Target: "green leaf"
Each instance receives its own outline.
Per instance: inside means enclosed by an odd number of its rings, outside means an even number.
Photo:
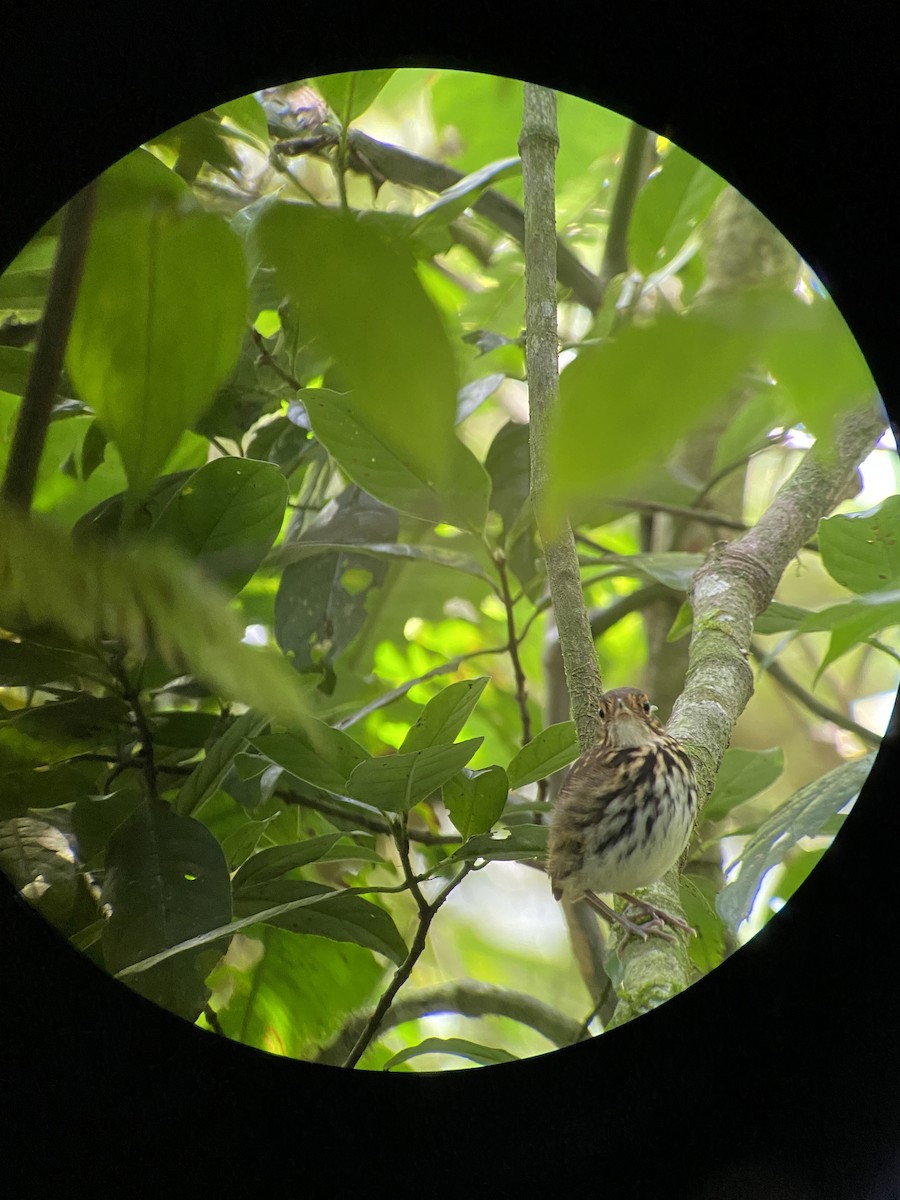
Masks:
[[[269,140],[266,115],[262,106],[255,96],[250,94],[216,106],[215,110],[218,115],[236,127],[249,133],[260,148],[267,149]]]
[[[30,641],[15,642],[0,637],[0,687],[37,687],[46,683],[67,681],[86,676],[91,677],[102,673],[102,666],[94,657],[61,647],[46,646]]]
[[[392,541],[398,535],[399,515],[353,484],[328,503],[298,538],[288,534],[288,543],[278,555],[278,560],[289,564],[283,572],[275,602],[274,630],[277,641],[298,672],[323,674],[322,689],[329,692],[334,688],[334,661],[350,645],[364,625],[371,596],[383,585],[389,564],[354,550],[356,542],[374,539]]]
[[[49,921],[57,927],[64,927],[75,903],[80,881],[80,869],[73,846],[62,831],[46,821],[28,815],[0,822],[0,868],[20,893]]]
[[[480,737],[448,746],[431,746],[413,752],[368,759],[357,767],[351,775],[347,787],[347,795],[389,812],[405,812],[431,794],[464,767],[484,740]]]
[[[287,482],[277,467],[267,463],[237,458],[220,458],[208,463],[195,472],[171,498],[153,526],[153,535],[173,542],[207,572],[219,580],[230,594],[237,594],[254,574],[280,532],[287,498]]]
[[[175,801],[175,811],[183,816],[191,816],[200,805],[218,790],[234,759],[246,741],[254,736],[267,722],[266,718],[251,710],[234,720],[184,782]]]
[[[462,178],[456,183],[442,191],[436,200],[418,213],[417,218],[420,225],[425,226],[432,224],[447,224],[460,215],[475,202],[484,189],[495,182],[521,174],[522,166],[521,161],[517,156],[502,159],[489,164]]]
[[[358,394],[344,395],[319,388],[303,390],[299,395],[306,407],[316,436],[351,479],[363,489],[392,507],[433,522],[445,522],[476,531],[483,529],[487,508],[488,478],[484,469],[471,452],[451,432],[442,434],[442,463],[438,466],[434,452],[424,454],[422,445],[413,453],[396,434],[397,426],[386,428],[383,418],[374,419],[359,405]],[[452,475],[445,469],[451,463],[454,469]]]
[[[400,747],[400,753],[416,751],[429,746],[452,744],[461,731],[488,682],[488,677],[480,677],[475,679],[458,681],[447,686],[429,701],[415,723],[409,730]]]
[[[558,421],[551,437],[547,514],[553,520],[575,499],[619,494],[643,472],[666,457],[675,441],[700,425],[724,401],[746,367],[753,350],[753,336],[718,319],[718,311],[694,311],[686,317],[663,313],[650,326],[628,325],[614,339],[582,351],[561,373]],[[610,403],[617,413],[653,413],[653,421],[643,421],[639,438],[632,420],[610,420]]]
[[[84,539],[76,548],[68,534],[38,516],[26,518],[14,508],[0,505],[0,625],[12,631],[45,626],[64,632],[72,641],[94,643],[105,638],[120,639],[139,654],[154,651],[179,675],[187,669],[217,689],[221,695],[242,701],[290,726],[303,723],[306,716],[295,674],[282,656],[242,644],[243,628],[216,588],[190,564],[162,545],[141,545],[137,552]]]
[[[579,750],[574,721],[567,721],[549,726],[543,730],[516,754],[507,767],[510,788],[514,790],[548,776],[572,762],[578,757]]]
[[[316,77],[312,82],[315,88],[338,119],[344,129],[368,109],[394,74],[394,69],[357,71]]]
[[[784,766],[784,754],[780,746],[766,750],[752,750],[733,748],[727,749],[713,791],[703,810],[703,820],[720,821],[733,809],[771,786],[782,774]]]
[[[47,768],[46,761],[39,766],[17,766],[4,761],[0,754],[0,819],[24,815],[28,809],[46,809],[74,803],[96,789],[100,789],[106,769],[103,764],[78,762],[63,762]]]
[[[509,787],[507,775],[504,769],[497,764],[476,772],[466,768],[445,783],[443,789],[443,799],[449,815],[454,825],[465,839],[489,832],[502,814],[508,797]]]
[[[260,753],[298,779],[337,794],[345,794],[348,781],[356,768],[369,759],[367,752],[347,734],[324,723],[311,719],[303,730],[290,734],[274,734],[253,738],[253,744]]]
[[[482,567],[473,559],[457,551],[452,551],[442,547],[417,544],[393,543],[321,541],[312,537],[310,528],[301,540],[287,544],[278,552],[278,562],[289,564],[304,560],[325,550],[334,551],[352,551],[357,555],[435,564],[466,573],[486,581],[490,578]]]
[[[783,805],[762,823],[727,870],[728,881],[717,899],[717,909],[733,932],[748,918],[761,883],[768,871],[779,864],[796,845],[801,837],[817,835],[828,820],[857,796],[870,772],[876,756],[874,751],[858,759],[841,765],[801,788]]]
[[[456,850],[451,857],[453,861],[482,859],[489,861],[516,861],[542,859],[546,856],[549,827],[545,825],[522,824],[511,828],[507,837],[502,838],[480,835],[472,837]]]
[[[790,630],[797,630],[802,623],[810,614],[808,610],[792,605],[788,605],[774,600],[754,621],[754,631],[761,635],[769,635]]]
[[[645,185],[638,196],[628,229],[628,245],[632,263],[642,274],[647,275],[672,258],[711,210],[714,200],[725,185],[725,180],[680,147],[672,145],[667,152],[659,170]]]
[[[819,546],[825,568],[838,583],[856,593],[861,593],[900,588],[900,495],[891,495],[875,508],[864,512],[838,515],[821,520],[818,529]]]
[[[680,882],[680,897],[683,911],[688,922],[697,932],[697,937],[690,939],[688,946],[691,961],[705,975],[720,965],[725,956],[725,925],[716,909],[717,888],[715,882],[703,876],[691,872],[682,874]]]
[[[24,393],[33,360],[33,350],[9,346],[0,346],[0,390],[21,397]]]
[[[463,386],[458,393],[455,420],[456,424],[460,423],[473,412],[488,398],[496,392],[507,376],[499,371],[486,376],[480,377]]]
[[[492,482],[490,508],[502,516],[504,531],[507,537],[524,505],[530,502],[530,464],[529,425],[506,422],[495,435],[487,454],[485,465]]]
[[[701,554],[679,551],[662,552],[632,555],[620,560],[626,567],[634,569],[638,573],[662,583],[666,586],[679,591],[688,591],[693,576],[705,560],[705,556]]]
[[[190,937],[200,935],[231,920],[231,891],[227,864],[219,843],[201,823],[174,813],[166,803],[147,802],[134,812],[110,838],[101,900],[111,910],[103,932],[103,952],[107,967],[113,974]],[[224,943],[200,950],[187,952],[135,977],[129,976],[131,986],[143,996],[194,1022],[211,994],[203,981],[212,964],[211,958],[225,950]]]
[[[263,262],[274,264],[279,281],[291,297],[306,335],[317,335],[333,358],[352,396],[328,403],[322,393],[313,405],[303,393],[315,431],[346,472],[366,490],[398,508],[393,492],[407,493],[408,501],[420,490],[443,501],[436,518],[481,530],[486,514],[487,481],[481,466],[453,435],[458,377],[455,360],[442,320],[419,280],[411,251],[396,238],[387,240],[372,227],[356,222],[349,214],[302,205],[278,203],[267,206],[257,217],[254,234]]]
[[[883,629],[900,624],[900,590],[859,596],[846,603],[808,614],[797,628],[800,633],[827,630],[832,630],[828,649],[816,673],[816,682],[828,666],[849,651]]]
[[[501,1048],[487,1046],[464,1039],[430,1037],[413,1046],[406,1047],[395,1054],[384,1064],[383,1070],[387,1071],[415,1057],[430,1054],[441,1054],[464,1058],[481,1065],[491,1065],[510,1062],[519,1060],[517,1056]]]
[[[293,870],[323,859],[334,860],[329,852],[341,841],[339,853],[351,860],[359,848],[344,839],[340,832],[311,838],[305,841],[286,845],[268,847],[256,853],[244,862],[233,878],[232,883],[235,894],[245,888],[252,888],[283,876]],[[368,853],[364,849],[363,858]]]
[[[133,493],[144,496],[181,435],[201,416],[235,364],[243,337],[246,290],[241,244],[222,219],[209,213],[187,210],[173,203],[145,202],[105,213],[102,202],[92,229],[91,242],[67,348],[66,366],[82,398],[95,410],[109,439],[117,445]]]
[[[795,414],[791,412],[784,393],[776,387],[770,385],[762,386],[750,396],[727,425],[717,443],[713,464],[713,469],[715,473],[751,454],[759,451],[766,442],[770,432],[777,427],[787,428],[794,423]]]
[[[236,939],[224,960],[216,968],[208,980],[216,991],[230,998],[217,1014],[222,1030],[228,1038],[259,1049],[297,1059],[308,1058],[333,1038],[349,1014],[365,1005],[384,972],[370,951],[345,942],[340,943],[316,936],[303,936],[270,926],[257,925],[248,929],[246,938]]]
[[[406,957],[408,950],[391,917],[385,910],[349,892],[336,891],[320,884],[297,880],[278,879],[243,887],[235,897],[235,912],[241,918],[256,915],[259,920],[301,934],[314,934],[341,942],[351,942],[377,952],[399,965]],[[267,917],[265,912],[275,906],[317,897],[317,904],[297,908],[274,917]]]

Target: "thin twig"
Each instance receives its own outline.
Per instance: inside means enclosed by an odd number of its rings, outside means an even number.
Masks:
[[[251,327],[251,334],[259,353],[258,361],[272,370],[286,383],[296,391],[301,390],[303,385],[288,372],[281,367],[264,344],[264,340],[262,336],[256,329]]]
[[[756,643],[751,641],[750,652],[764,670],[787,692],[794,697],[811,712],[835,725],[852,733],[867,745],[877,748],[881,743],[881,737],[857,723],[837,710],[829,707],[800,685],[781,665],[774,661],[770,661],[765,651]]]
[[[279,798],[291,804],[311,809],[328,817],[335,817],[353,823],[361,829],[380,835],[390,836],[392,832],[391,826],[386,819],[362,811],[343,809],[338,801],[331,802],[322,796],[310,797],[295,793],[285,788],[277,788],[274,793]],[[409,830],[408,835],[409,839],[424,845],[445,846],[462,844],[463,840],[461,836],[454,834],[442,835],[424,831]]]
[[[497,550],[493,557],[497,569],[506,616],[508,636],[507,649],[512,663],[516,685],[516,698],[519,709],[522,727],[522,742],[524,746],[531,741],[531,721],[528,709],[527,682],[518,652],[519,640],[516,633],[513,603],[510,591],[505,556],[502,550]]]
[[[68,202],[63,214],[57,255],[52,269],[46,306],[41,321],[33,359],[18,416],[0,496],[3,500],[29,511],[32,502],[40,462],[84,268],[96,199],[96,186],[92,182]]]
[[[425,949],[429,928],[434,918],[448,896],[473,868],[473,863],[468,863],[460,871],[441,891],[433,902],[421,913],[416,933],[407,955],[402,964],[397,968],[391,981],[372,1013],[343,1066],[349,1069],[355,1067],[375,1035],[396,994],[408,979],[416,963]]]
[[[645,180],[648,152],[653,134],[636,123],[632,123],[625,149],[616,192],[611,211],[599,276],[604,290],[615,276],[628,271],[628,234],[632,215],[636,201]]]
[[[141,748],[140,764],[143,769],[149,797],[154,800],[159,800],[158,780],[152,735],[139,693],[129,678],[123,660],[122,652],[118,651],[113,657],[111,664],[111,671],[118,679],[123,697],[131,709]]]

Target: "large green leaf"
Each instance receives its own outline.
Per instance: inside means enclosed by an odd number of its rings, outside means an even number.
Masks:
[[[453,853],[452,858],[456,860],[470,860],[483,859],[487,861],[530,861],[543,859],[546,855],[549,827],[545,825],[521,824],[510,829],[507,837],[493,837],[489,835],[479,835],[471,837]]]
[[[837,515],[819,521],[818,536],[823,564],[834,579],[852,592],[863,593],[900,588],[900,495],[891,495],[875,508],[863,512]]]
[[[509,791],[508,779],[504,769],[497,764],[479,771],[473,771],[466,768],[445,783],[443,789],[443,799],[449,815],[454,825],[465,839],[489,832],[504,811]]]
[[[277,879],[249,884],[235,894],[235,912],[241,918],[261,914],[275,906],[320,896],[319,903],[301,907],[274,917],[261,916],[265,922],[302,934],[314,934],[342,942],[351,942],[377,952],[399,964],[407,955],[407,948],[392,919],[385,910],[355,894],[333,890],[321,884],[296,880]]]
[[[287,482],[277,467],[268,463],[237,458],[218,458],[197,470],[172,497],[153,526],[154,535],[171,540],[206,571],[220,581],[228,592],[235,594],[248,582],[270,549],[281,529],[287,497]]]
[[[272,265],[295,306],[307,336],[317,335],[332,355],[352,395],[340,403],[307,403],[314,430],[348,474],[374,495],[398,507],[394,499],[378,490],[400,471],[400,490],[410,491],[410,478],[445,501],[437,518],[480,530],[485,519],[487,482],[482,469],[453,434],[458,377],[454,356],[440,317],[419,280],[412,252],[395,238],[387,240],[377,230],[355,221],[350,214],[295,204],[277,203],[265,207],[256,220],[255,237],[263,261]],[[341,428],[348,421],[351,426],[349,437]]]
[[[252,738],[266,723],[266,719],[251,709],[234,720],[209,750],[182,785],[175,803],[176,812],[184,816],[191,816],[201,804],[216,792],[230,768],[233,760],[248,739]]]
[[[425,747],[451,744],[461,731],[488,682],[488,677],[481,677],[471,680],[461,680],[447,686],[428,702],[420,716],[409,730],[400,747],[401,753],[419,750]]]
[[[843,764],[795,792],[788,801],[767,818],[746,844],[741,853],[727,868],[728,882],[717,898],[717,910],[734,932],[749,915],[757,893],[766,873],[781,862],[802,837],[819,835],[828,820],[857,796],[870,772],[876,754],[872,752],[859,759]]]
[[[232,369],[240,349],[245,317],[246,288],[241,243],[221,218],[136,189],[132,203],[105,204],[107,192],[102,191],[67,349],[67,368],[82,398],[93,408],[120,454],[133,492],[144,495],[182,433],[198,419]]]
[[[271,926],[256,925],[248,929],[245,937],[236,938],[225,958],[210,975],[209,984],[229,998],[217,1012],[220,1027],[228,1038],[259,1049],[297,1059],[308,1057],[337,1033],[349,1013],[363,1006],[384,973],[371,952],[358,946],[313,935],[301,935]]]
[[[464,767],[484,740],[480,737],[448,746],[444,745],[430,746],[413,752],[368,759],[354,770],[347,785],[347,794],[387,812],[405,812],[428,796]]]
[[[566,721],[545,728],[513,757],[507,768],[510,788],[516,789],[546,777],[572,762],[578,755],[578,742],[574,722]]]
[[[396,512],[353,485],[328,503],[316,519],[298,538],[289,533],[287,543],[277,558],[288,563],[283,572],[275,602],[274,625],[276,640],[300,673],[322,673],[324,691],[334,687],[334,662],[364,626],[371,596],[382,586],[389,564],[380,556],[373,557],[353,550],[358,541],[392,541],[397,535],[400,521]]]
[[[783,751],[779,746],[766,750],[752,750],[733,748],[726,750],[713,792],[703,809],[703,819],[715,821],[722,819],[734,808],[768,788],[783,773],[784,759]]]
[[[133,813],[110,839],[101,901],[110,908],[103,934],[103,953],[108,968],[113,974],[147,957],[228,922],[231,916],[231,891],[227,864],[219,843],[201,823],[175,814],[167,804],[148,801]],[[211,994],[203,981],[217,955],[224,951],[227,943],[222,943],[182,953],[133,978],[130,985],[140,994],[194,1022]]]
[[[313,82],[316,89],[344,127],[348,126],[368,109],[394,74],[394,69],[381,69],[350,72],[317,77]]]
[[[722,403],[746,366],[750,350],[749,334],[717,320],[711,313],[694,313],[686,316],[660,315],[652,325],[629,325],[613,340],[585,350],[561,373],[559,417],[551,440],[547,515],[557,518],[575,498],[619,494],[653,463],[664,460],[676,440],[698,426]]]
[[[321,859],[343,835],[337,833],[310,838],[305,841],[287,845],[271,846],[258,851],[245,861],[233,877],[232,886],[235,894],[243,888],[251,888],[281,877],[296,869]]]
[[[253,738],[253,744],[259,752],[297,778],[330,792],[344,794],[350,777],[356,768],[369,758],[367,752],[347,734],[322,722],[310,719],[304,731],[288,734],[273,734]]]
[[[509,532],[524,506],[529,503],[530,491],[530,453],[528,425],[506,422],[495,435],[487,454],[485,465],[492,482],[490,508],[502,517],[505,537]]]
[[[725,181],[707,166],[674,144],[669,148],[659,170],[646,184],[638,196],[628,230],[628,245],[632,263],[644,276],[657,269],[674,256],[697,226],[708,214],[716,197],[725,185]]]
[[[64,632],[71,641],[94,643],[105,638],[117,638],[141,654],[154,650],[178,673],[189,670],[224,695],[251,705],[291,726],[302,724],[306,716],[295,674],[280,655],[242,644],[243,628],[217,589],[190,564],[163,545],[141,545],[136,551],[83,539],[76,547],[67,533],[39,517],[27,518],[10,506],[0,506],[0,625],[14,632],[44,625]]]
[[[434,522],[442,521],[477,531],[483,527],[486,514],[489,480],[483,467],[452,431],[443,433],[443,462],[438,466],[434,452],[422,453],[422,447],[412,452],[386,423],[382,416],[374,417],[360,406],[357,393],[343,395],[320,388],[305,390],[299,394],[307,409],[314,432],[351,479],[383,502],[410,514]],[[450,475],[445,468],[451,462],[455,470]]]

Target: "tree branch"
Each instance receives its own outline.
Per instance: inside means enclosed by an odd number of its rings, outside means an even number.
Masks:
[[[627,236],[634,206],[646,176],[647,156],[653,134],[638,124],[632,123],[630,129],[609,222],[599,277],[604,292],[610,281],[617,275],[629,271]]]
[[[40,323],[34,356],[16,424],[0,498],[27,511],[31,505],[40,462],[84,268],[96,198],[96,185],[92,182],[70,200],[63,213],[58,250],[51,275],[46,306]]]
[[[561,1047],[589,1037],[589,1033],[576,1021],[532,996],[499,986],[471,980],[465,980],[414,991],[396,1002],[385,1015],[374,1035],[381,1036],[397,1025],[431,1015],[453,1013],[472,1018],[496,1015],[510,1018],[535,1030],[555,1046]],[[372,1016],[374,1009],[352,1015],[331,1044],[320,1052],[313,1061],[330,1065],[338,1065],[344,1060]]]
[[[840,502],[856,469],[874,448],[887,424],[881,411],[875,406],[848,414],[839,421],[833,445],[816,442],[754,527],[730,543],[716,543],[691,583],[690,596],[694,619],[686,686],[674,707],[668,730],[684,744],[693,762],[702,806],[709,795],[736,722],[753,693],[753,676],[748,661],[754,619],[770,604],[782,574],[824,517]],[[686,988],[690,975],[686,944],[680,937],[675,945],[653,938],[637,946],[634,941],[619,941],[618,954],[624,965],[619,1004],[612,1024],[620,1024]],[[669,911],[679,908],[677,867],[645,893],[650,902]]]
[[[343,1064],[348,1069],[355,1067],[375,1035],[399,990],[408,979],[415,965],[425,948],[429,929],[434,918],[447,897],[472,869],[474,864],[469,863],[444,887],[432,903],[422,909],[414,938],[407,955],[403,962],[396,970],[390,983],[372,1012]]]
[[[519,146],[522,159],[525,202],[526,344],[530,417],[531,496],[539,527],[573,715],[582,751],[596,740],[597,714],[602,685],[582,593],[582,586],[574,539],[567,521],[555,535],[545,534],[541,513],[548,477],[547,451],[551,418],[559,396],[556,302],[555,159],[558,148],[555,94],[546,88],[525,83],[523,123]]]

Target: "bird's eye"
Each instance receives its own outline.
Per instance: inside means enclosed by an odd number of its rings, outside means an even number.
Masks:
[[[645,713],[649,714],[653,711],[654,707],[650,704],[649,700],[644,699],[642,706]]]

